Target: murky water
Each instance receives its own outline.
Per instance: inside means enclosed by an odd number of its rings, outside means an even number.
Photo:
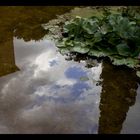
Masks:
[[[59,53],[58,49],[52,41],[45,39],[41,39],[46,33],[41,26],[41,24],[46,22],[59,11],[57,7],[52,10],[57,9],[49,19],[49,15],[45,20],[47,8],[44,11],[34,8],[33,12],[22,7],[18,10],[13,12],[14,18],[7,17],[9,10],[4,11],[5,15],[7,15],[0,20],[0,30],[4,32],[0,36],[0,95],[0,133],[26,133],[67,134],[73,134],[78,133],[82,134],[113,133],[140,133],[140,126],[139,122],[140,114],[139,110],[140,104],[140,88],[138,80],[134,71],[125,67],[117,67],[113,66],[107,61],[99,62],[93,67],[86,67],[88,60],[80,60],[80,62],[72,60],[67,62],[66,57],[68,56],[64,56]],[[22,11],[26,11],[19,20],[17,15]],[[65,7],[60,13],[61,15],[70,9]],[[32,18],[36,11],[36,19]],[[10,27],[12,23],[14,26]],[[44,16],[40,16],[44,13]]]

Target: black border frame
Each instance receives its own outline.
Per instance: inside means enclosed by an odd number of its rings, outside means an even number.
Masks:
[[[0,0],[0,5],[3,6],[58,6],[56,5],[61,6],[136,6],[140,5],[140,0]]]
[[[0,0],[0,6],[140,6],[140,0]],[[57,134],[53,135],[49,134],[50,135],[42,134],[26,134],[26,137],[23,133],[19,135],[11,134],[1,134],[2,137],[5,138],[5,136],[9,136],[11,139],[14,135],[14,137],[15,139],[16,137],[15,136],[19,136],[23,137],[24,140],[27,136],[32,136],[27,138],[36,138],[47,137],[59,139],[60,137],[60,139],[64,138],[65,140],[65,136],[68,138],[72,139],[70,140],[77,139],[82,140],[82,139],[86,140],[91,138],[92,140],[95,136],[96,140],[97,138],[101,139],[100,138],[106,139],[110,138],[112,139],[116,138],[117,140],[122,137],[123,139],[127,138],[125,134],[116,135],[112,134],[106,135],[102,134],[98,135],[84,134],[86,135],[80,134]],[[127,134],[128,138],[130,138],[134,139],[134,135],[136,136],[140,136],[140,135],[131,134],[133,135]]]

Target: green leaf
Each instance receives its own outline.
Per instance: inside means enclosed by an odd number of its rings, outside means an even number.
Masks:
[[[91,56],[102,57],[108,56],[112,61],[113,65],[125,65],[132,68],[137,67],[138,67],[139,61],[140,60],[137,60],[138,56],[140,53],[140,30],[139,23],[140,25],[140,20],[136,18],[136,16],[133,18],[127,17],[123,17],[120,12],[120,14],[113,14],[109,13],[111,14],[104,16],[106,17],[100,18],[95,17],[85,18],[77,17],[74,19],[65,23],[63,30],[65,32],[68,34],[68,37],[64,38],[58,43],[58,47],[59,47],[62,53],[73,52],[77,52],[83,54],[87,53],[87,54]]]
[[[131,54],[131,50],[130,49],[126,43],[122,43],[116,46],[116,47],[119,54],[123,56],[129,56]]]
[[[102,34],[100,32],[96,32],[94,35],[94,44],[96,42],[100,42],[102,39]]]
[[[71,40],[66,40],[65,42],[65,46],[69,47],[73,47],[74,45],[73,41]]]
[[[88,54],[88,55],[98,57],[106,56],[102,51],[91,49]]]
[[[136,25],[136,22],[135,21],[131,21],[130,23],[129,21],[129,25]]]
[[[58,42],[57,46],[58,48],[62,48],[66,47],[64,42]]]
[[[104,35],[109,32],[112,32],[112,28],[109,24],[105,23],[101,26],[100,30],[103,35]]]
[[[110,43],[112,45],[116,46],[116,44],[120,41],[120,37],[119,39],[116,35],[116,37],[111,37],[108,39],[108,43]]]
[[[101,44],[99,45],[98,43],[98,46],[96,46],[97,49],[102,52],[107,56],[111,55],[118,54],[117,49],[114,47],[108,47],[108,45],[104,46],[101,46]]]
[[[94,34],[99,28],[97,23],[91,24],[91,22],[85,22],[85,24],[83,24],[82,28],[89,34]]]
[[[62,55],[67,54],[71,51],[70,50],[66,48],[61,48],[59,51]]]
[[[72,51],[77,52],[83,54],[88,53],[89,52],[89,48],[77,46],[74,46],[72,49]]]
[[[133,68],[137,66],[139,62],[140,61],[132,58],[125,58],[117,59],[119,58],[110,57],[112,61],[113,60],[112,64],[113,63],[115,65],[125,65],[129,67]]]

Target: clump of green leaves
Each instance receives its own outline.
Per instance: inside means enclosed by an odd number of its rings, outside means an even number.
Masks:
[[[57,46],[60,48],[60,52],[63,53],[71,52],[75,52],[83,54],[86,54],[90,56],[101,57],[109,57],[113,64],[116,65],[125,65],[132,68],[138,68],[140,63],[139,59],[140,49],[140,28],[139,21],[138,19],[137,21],[135,16],[134,19],[128,17],[121,14],[113,14],[109,13],[104,16],[105,17],[100,18],[96,17],[85,18],[77,17],[74,19],[68,22],[69,21],[66,22],[63,28],[63,38],[60,39]]]

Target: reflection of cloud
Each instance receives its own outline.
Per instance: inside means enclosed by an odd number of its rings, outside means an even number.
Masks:
[[[95,67],[91,68],[91,72],[92,70],[94,80],[98,81],[100,79],[100,75],[102,72],[102,64],[98,64],[100,65],[97,67]]]
[[[73,68],[73,72],[77,71],[79,68],[81,73],[85,73],[89,77],[93,77],[94,73],[101,74],[97,71],[91,71],[90,69],[86,69],[83,64],[79,64],[75,62],[71,61],[65,61],[65,58],[58,53],[53,43],[45,40],[41,42],[34,43],[33,41],[26,43],[22,40],[14,39],[15,46],[16,62],[18,66],[22,68],[21,71],[7,76],[0,79],[0,104],[1,102],[0,111],[0,131],[6,133],[6,132],[11,133],[96,133],[97,126],[98,122],[98,115],[99,95],[101,91],[101,87],[94,84],[92,80],[84,81],[80,81],[79,77],[71,78],[72,74],[69,69]],[[50,61],[51,62],[55,62],[58,64],[51,65]],[[94,68],[101,70],[101,66]]]

